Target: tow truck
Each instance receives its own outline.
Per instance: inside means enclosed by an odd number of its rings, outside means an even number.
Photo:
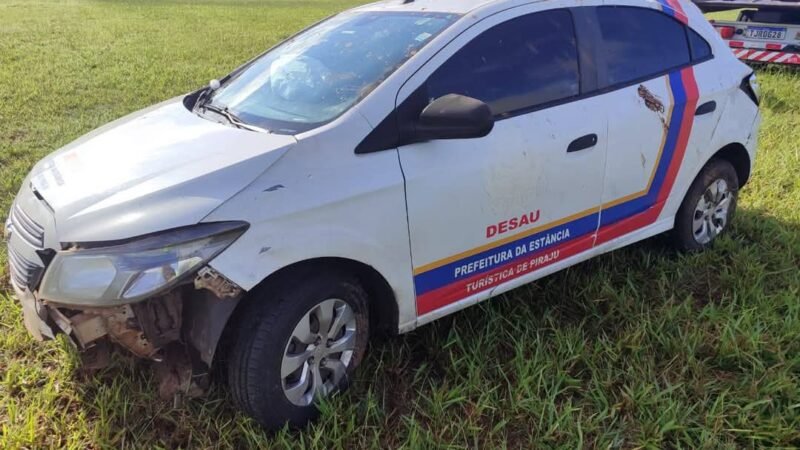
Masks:
[[[694,0],[695,4],[705,13],[734,10],[740,10],[735,21],[719,20],[710,20],[713,26],[739,59],[751,64],[776,64],[792,66],[800,66],[800,0]]]

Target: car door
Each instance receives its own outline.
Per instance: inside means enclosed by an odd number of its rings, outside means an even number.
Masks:
[[[664,206],[674,186],[677,172],[683,164],[690,135],[702,132],[704,124],[713,125],[711,120],[695,127],[695,112],[699,96],[688,39],[688,31],[674,10],[665,6],[663,10],[630,6],[602,6],[595,8],[598,37],[598,53],[603,56],[598,67],[598,82],[610,111],[608,125],[609,141],[600,228],[598,232],[598,245],[614,242],[605,247],[616,247],[672,227],[671,218],[663,214]]]
[[[409,102],[420,104],[416,114],[431,100],[450,94],[462,94],[488,103],[495,118],[494,128],[485,138],[437,140],[400,146],[399,156],[406,183],[407,205],[418,315],[434,318],[527,281],[591,249],[598,221],[604,174],[607,123],[603,105],[595,98],[578,99],[591,87],[591,75],[581,80],[580,67],[592,65],[580,63],[573,13],[566,8],[533,12],[542,6],[527,6],[492,15],[458,36],[410,79],[397,97],[404,100],[397,110],[404,110]]]

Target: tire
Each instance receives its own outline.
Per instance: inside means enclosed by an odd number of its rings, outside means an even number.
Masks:
[[[292,427],[302,427],[318,416],[317,402],[320,398],[345,389],[352,374],[364,357],[369,334],[368,299],[365,291],[354,278],[332,272],[307,271],[275,284],[247,299],[235,337],[228,365],[228,384],[236,405],[267,430],[275,430],[287,424]],[[325,322],[342,327],[332,326],[330,333],[325,333]],[[339,353],[331,353],[337,350],[345,350]]]
[[[675,225],[672,235],[673,245],[681,251],[701,251],[711,246],[719,235],[727,231],[735,215],[738,196],[739,182],[737,174],[733,166],[727,161],[719,159],[712,159],[705,166],[692,184],[681,205],[675,219]]]

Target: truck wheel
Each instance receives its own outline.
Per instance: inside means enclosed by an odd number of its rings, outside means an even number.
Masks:
[[[291,278],[265,293],[251,298],[245,306],[228,365],[228,383],[235,401],[242,410],[254,418],[266,429],[275,430],[287,423],[294,427],[303,426],[318,415],[317,401],[347,387],[349,378],[364,356],[368,338],[368,319],[367,294],[357,281],[350,277],[316,272],[307,276]]]
[[[703,169],[692,184],[678,211],[672,236],[674,245],[678,248],[685,251],[698,251],[709,247],[719,235],[726,231],[733,219],[736,207],[739,186],[737,173],[732,165],[727,161],[719,159],[712,159]]]

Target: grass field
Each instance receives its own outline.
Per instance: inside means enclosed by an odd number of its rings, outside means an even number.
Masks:
[[[474,447],[650,448],[800,446],[800,119],[800,72],[760,71],[764,99],[760,157],[750,183],[743,192],[734,230],[711,251],[695,255],[677,255],[656,238],[581,265],[398,338],[374,344],[352,392],[325,404],[323,418],[309,430],[266,435],[251,421],[234,411],[223,388],[216,386],[209,397],[179,405],[159,401],[148,366],[122,357],[94,378],[83,375],[69,346],[62,341],[35,344],[24,331],[20,310],[9,294],[4,243],[0,250],[0,448],[241,447],[389,448]],[[111,119],[189,90],[223,74],[304,25],[355,2],[337,0],[235,1],[78,1],[44,2],[0,0],[0,216],[2,220],[24,175],[38,158]]]

